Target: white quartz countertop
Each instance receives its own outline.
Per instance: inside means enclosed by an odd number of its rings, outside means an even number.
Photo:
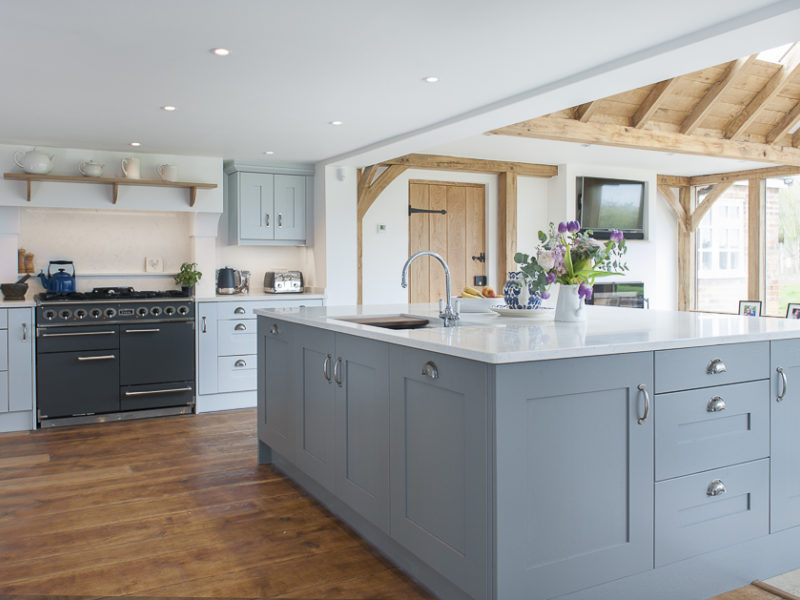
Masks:
[[[220,294],[196,297],[196,301],[228,301],[233,302],[282,300],[324,299],[326,294],[314,289],[307,290],[302,293],[269,293],[258,290],[253,290],[247,294],[232,294],[228,295]]]
[[[25,300],[13,301],[3,300],[0,294],[0,308],[9,308],[32,307],[36,305],[35,298],[37,292],[29,287],[24,299]]]
[[[328,330],[495,364],[679,348],[753,341],[800,338],[800,321],[787,319],[595,306],[588,306],[586,323],[565,323],[537,319],[499,316],[494,313],[463,313],[457,327],[444,328],[439,325],[438,307],[431,304],[347,306],[257,309],[256,314]],[[394,315],[399,314],[426,317],[433,321],[433,326],[414,330],[393,330],[337,320],[341,317]]]

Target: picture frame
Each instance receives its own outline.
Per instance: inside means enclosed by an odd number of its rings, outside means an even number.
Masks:
[[[761,316],[762,304],[761,300],[739,300],[739,310],[738,314],[746,316]]]
[[[789,303],[787,306],[786,319],[800,319],[800,303]]]

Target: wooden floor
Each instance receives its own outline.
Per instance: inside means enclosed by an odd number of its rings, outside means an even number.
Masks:
[[[97,598],[109,596],[239,598],[398,599],[408,600],[432,598],[333,516],[270,466],[258,466],[254,409],[0,435],[0,598]],[[751,586],[719,596],[713,600],[776,600],[780,597]]]
[[[365,598],[410,599],[432,598],[311,498],[269,466],[258,466],[255,409],[104,424],[0,435],[0,595],[115,596],[277,598]]]

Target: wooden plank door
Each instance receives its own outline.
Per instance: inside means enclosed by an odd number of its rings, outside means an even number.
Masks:
[[[412,208],[436,211],[445,210],[446,214],[436,213],[414,213],[409,216],[409,256],[418,251],[430,250],[439,254],[446,260],[451,272],[452,295],[457,295],[464,286],[473,285],[475,276],[486,275],[486,261],[472,259],[485,254],[485,187],[481,184],[409,181],[409,203]],[[445,281],[444,270],[431,257],[421,257],[412,264],[409,273],[409,302],[433,302],[445,296]]]

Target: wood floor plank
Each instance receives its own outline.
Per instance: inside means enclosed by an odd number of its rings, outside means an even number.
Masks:
[[[25,469],[32,466],[44,464],[50,461],[50,455],[41,453],[39,454],[35,454],[0,458],[0,475],[4,471],[9,471],[13,469]]]

